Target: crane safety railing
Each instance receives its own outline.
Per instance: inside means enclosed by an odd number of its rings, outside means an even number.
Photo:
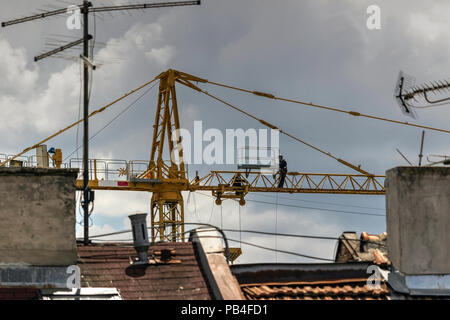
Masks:
[[[135,177],[144,172],[148,167],[150,161],[140,160],[130,160],[130,161],[118,159],[89,159],[89,180],[102,180],[127,181],[134,177]],[[77,168],[82,169],[83,165],[83,159],[79,158],[74,158],[69,160],[68,167],[71,168]],[[79,179],[82,179],[82,172],[80,169]]]
[[[146,172],[149,167],[150,162],[147,160],[135,160],[107,159],[89,159],[88,164],[89,162],[89,180],[119,181],[129,181],[133,178],[135,178]],[[77,168],[82,169],[83,158],[71,158],[67,164],[67,168]],[[78,179],[82,181],[82,170],[80,170]],[[165,163],[170,164],[170,161],[165,161]],[[186,173],[187,171],[187,164],[186,166]]]
[[[131,179],[139,176],[148,170],[150,161],[146,160],[133,160],[111,159],[100,159],[89,159],[88,164],[89,162],[89,180],[120,181],[130,181]],[[75,168],[80,170],[78,177],[78,181],[83,179],[83,158],[71,158],[66,162],[61,164],[61,168],[71,169]],[[36,154],[29,156],[24,156],[16,157],[15,160],[19,162],[21,167],[37,167],[38,165]],[[0,161],[4,161],[13,157],[13,155],[7,154],[0,154]],[[5,165],[6,167],[15,166],[15,162],[10,162]],[[55,167],[51,160],[49,160],[49,168],[53,168]],[[185,164],[186,175],[188,173],[187,164]],[[163,161],[168,165],[170,165],[170,161]]]

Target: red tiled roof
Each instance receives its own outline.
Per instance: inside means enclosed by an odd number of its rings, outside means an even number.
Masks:
[[[182,300],[186,299],[205,300],[212,298],[196,257],[193,244],[189,243],[167,243],[152,245],[149,249],[150,258],[154,251],[171,248],[175,249],[176,253],[173,259],[180,260],[182,263],[166,264],[153,264],[141,266],[133,266],[129,263],[137,256],[135,249],[131,245],[117,244],[95,244],[88,246],[78,245],[78,264],[81,270],[81,287],[116,287],[123,299],[140,300],[138,299],[153,300],[159,299],[168,300]]]
[[[365,262],[357,263],[334,263],[312,264],[252,264],[231,266],[232,270],[240,285],[242,291],[246,299],[255,300],[273,299],[278,300],[374,300],[382,300],[389,299],[390,292],[386,279],[380,278],[379,288],[366,285],[369,277],[367,269],[372,264]]]
[[[242,284],[241,288],[247,300],[384,300],[388,299],[389,291],[385,283],[381,284],[379,289],[370,288],[366,284],[367,279],[344,279],[332,281],[277,283],[251,284]]]
[[[39,297],[39,289],[31,288],[0,288],[0,300],[37,300]]]

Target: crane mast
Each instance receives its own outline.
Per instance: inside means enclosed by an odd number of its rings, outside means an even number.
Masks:
[[[180,129],[180,125],[176,95],[175,82],[175,74],[174,70],[170,70],[161,75],[157,105],[154,126],[149,166],[148,171],[138,177],[141,178],[145,176],[162,181],[161,190],[153,192],[150,206],[151,212],[151,230],[152,240],[155,241],[158,236],[161,241],[177,241],[177,238],[184,242],[184,205],[183,198],[177,185],[188,183],[183,160],[183,152],[181,148],[174,149],[174,142],[172,138]],[[164,144],[166,137],[171,157],[171,161],[169,167],[164,163],[163,157]],[[178,152],[178,157],[182,161],[178,164],[173,161],[174,152]]]
[[[147,170],[137,176],[137,182],[140,178],[144,183],[147,181],[154,184],[150,207],[151,211],[152,239],[154,242],[158,237],[160,241],[175,241],[179,240],[184,241],[184,204],[181,191],[188,189],[189,182],[186,175],[185,166],[183,159],[183,151],[181,147],[181,138],[179,135],[180,124],[175,84],[176,80],[191,81],[197,81],[202,79],[176,71],[171,68],[158,77],[160,84],[154,124],[149,166]],[[167,142],[170,161],[167,165],[163,159],[164,146]],[[179,159],[178,163],[175,159]]]

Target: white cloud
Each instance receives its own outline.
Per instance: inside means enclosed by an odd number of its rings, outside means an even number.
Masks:
[[[101,226],[93,224],[89,229],[89,235],[95,237],[91,239],[94,242],[104,243],[105,242],[120,242],[118,241],[132,242],[132,236],[130,232],[115,234],[110,235],[106,236],[97,237],[98,235],[102,235],[114,233],[119,232],[125,230],[129,230],[131,227],[124,229],[119,230],[114,228],[108,224],[105,224]],[[84,231],[83,227],[77,227],[77,231],[76,235],[77,239],[83,239],[84,235]]]
[[[166,46],[162,48],[158,48],[150,49],[152,50],[146,52],[145,55],[150,61],[155,60],[161,68],[167,67],[169,62],[173,59],[175,55],[175,51],[173,47],[169,46]]]
[[[110,217],[126,217],[129,215],[140,212],[149,212],[150,200],[150,193],[144,192],[116,191],[112,192],[104,191],[96,191],[95,209],[94,214],[99,214]]]
[[[145,24],[138,22],[131,27],[122,37],[108,40],[106,47],[99,50],[94,60],[105,63],[105,67],[100,69],[101,77],[108,83],[117,82],[117,79],[123,79],[130,75],[133,70],[139,71],[157,62],[159,66],[152,66],[148,73],[151,76],[150,70],[155,70],[155,74],[160,72],[156,72],[159,68],[166,67],[169,62],[175,57],[175,48],[164,43],[165,41],[162,37],[163,30],[161,25],[157,23],[151,23]],[[112,65],[108,63],[117,60],[122,62]]]
[[[42,139],[51,133],[53,133],[71,123],[74,119],[73,115],[78,108],[75,103],[70,103],[71,97],[75,100],[70,93],[66,91],[67,95],[62,91],[57,91],[68,83],[63,81],[62,85],[50,86],[44,93],[33,92],[27,97],[23,97],[27,101],[20,101],[17,98],[9,96],[0,97],[0,104],[4,107],[0,121],[0,135],[10,137],[2,146],[11,152],[16,152]]]
[[[38,79],[38,68],[30,69],[27,68],[27,62],[24,48],[13,48],[7,40],[0,38],[0,51],[2,54],[0,65],[0,73],[3,79],[0,83],[0,92],[2,92],[2,96],[7,95],[16,95],[33,90]]]
[[[94,225],[90,227],[90,235],[94,236],[95,235],[107,234],[108,233],[116,232],[117,230],[114,229],[114,228],[107,224],[106,224],[102,226],[96,225]],[[84,232],[83,228],[76,228],[78,229],[76,235],[77,238],[83,238],[83,232]]]
[[[5,136],[12,131],[19,135],[21,131],[31,130],[40,134],[56,131],[73,119],[74,110],[78,110],[79,84],[79,73],[77,64],[72,64],[61,71],[53,73],[45,87],[36,83],[40,76],[39,67],[29,68],[27,63],[25,49],[13,49],[7,40],[0,39],[0,51],[2,55],[0,62],[0,71],[5,77],[0,86],[0,104],[2,108],[2,116],[0,120],[0,133]]]

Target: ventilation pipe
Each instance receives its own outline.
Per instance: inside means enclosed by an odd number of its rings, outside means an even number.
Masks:
[[[148,264],[149,259],[148,258],[148,250],[150,243],[148,238],[147,225],[146,221],[147,213],[137,213],[139,214],[130,215],[129,217],[132,226],[133,240],[134,247],[137,252],[138,256],[138,260],[132,264],[138,265],[136,264]]]

